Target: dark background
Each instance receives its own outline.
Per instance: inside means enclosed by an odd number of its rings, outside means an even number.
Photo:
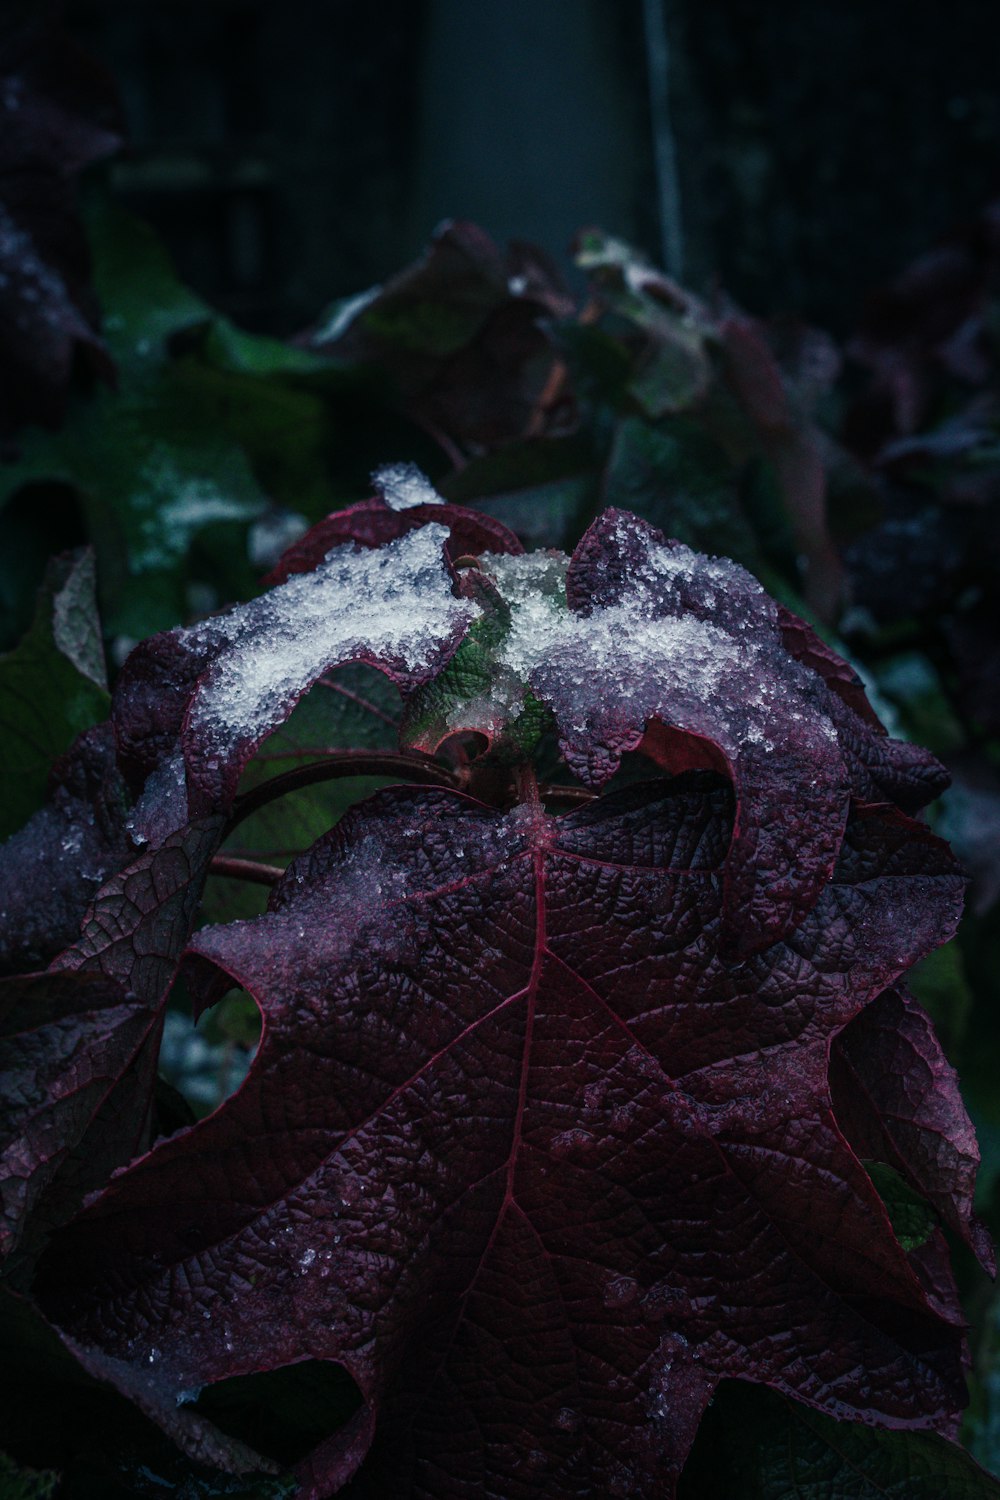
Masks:
[[[322,0],[71,0],[65,12],[72,32],[110,66],[124,97],[131,147],[111,168],[116,193],[158,227],[186,277],[211,301],[256,330],[287,334],[313,318],[324,302],[375,283],[416,256],[439,219],[472,217],[499,238],[526,237],[564,258],[575,231],[591,222],[634,242],[697,290],[719,283],[757,314],[797,312],[840,333],[856,320],[864,294],[982,206],[1000,187],[1000,8],[991,0],[824,0],[720,0]]]

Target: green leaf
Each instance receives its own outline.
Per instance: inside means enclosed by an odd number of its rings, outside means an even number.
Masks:
[[[965,733],[954,713],[937,671],[927,656],[918,651],[906,651],[879,661],[875,669],[879,691],[889,699],[898,710],[906,736],[930,749],[939,756],[946,756],[964,746]]]
[[[723,1385],[704,1423],[681,1481],[678,1500],[828,1500],[1000,1500],[1000,1485],[961,1448],[935,1433],[889,1431],[835,1420],[759,1387]]]
[[[696,549],[729,556],[752,570],[760,561],[753,531],[740,506],[737,471],[722,449],[692,418],[672,417],[654,425],[636,417],[623,419],[618,425],[606,472],[604,503],[636,512],[674,538]]]
[[[247,548],[248,527],[276,505],[312,520],[358,495],[338,489],[328,460],[338,434],[322,384],[329,364],[316,355],[237,331],[179,282],[152,231],[120,210],[101,205],[90,217],[96,282],[106,313],[107,338],[119,370],[118,388],[76,400],[60,433],[26,432],[17,461],[0,469],[0,508],[28,483],[68,483],[76,493],[98,555],[105,622],[110,634],[136,640],[226,600],[247,597],[257,585]]]
[[[287,721],[269,736],[247,768],[241,781],[241,793],[298,766],[323,759],[324,753],[342,749],[397,750],[399,745],[400,692],[375,668],[357,665],[339,668],[325,676],[297,706]],[[225,844],[221,854],[284,868],[292,855],[308,847],[339,820],[348,808],[388,783],[386,777],[354,776],[341,779],[312,783],[263,806],[239,824]],[[256,916],[265,905],[268,888],[223,876],[213,876],[207,884],[203,900],[205,921],[216,922]]]
[[[926,1243],[939,1222],[931,1206],[913,1189],[891,1165],[876,1161],[865,1161],[863,1164],[888,1213],[892,1226],[901,1245],[908,1252],[918,1249]]]
[[[627,337],[640,337],[627,390],[645,417],[654,418],[683,411],[702,401],[713,379],[712,347],[718,341],[714,323],[701,303],[654,269],[630,245],[591,230],[580,239],[576,263],[590,274],[600,299],[614,320],[624,325]]]
[[[450,501],[474,506],[476,510],[502,521],[529,546],[572,548],[598,506],[600,477],[590,443],[585,438],[575,437],[533,438],[514,442],[475,458],[440,482],[440,492]]]
[[[51,760],[66,751],[80,732],[107,716],[109,702],[95,597],[94,557],[87,549],[50,560],[31,627],[16,648],[0,658],[0,763],[3,767],[4,796],[0,802],[0,838],[17,830],[44,801]]]
[[[966,976],[961,949],[957,940],[952,940],[918,963],[907,977],[907,984],[916,999],[929,1013],[946,1052],[953,1058],[964,1035],[974,998]]]
[[[488,753],[502,762],[531,755],[553,723],[551,712],[535,698],[527,685],[502,664],[497,650],[511,631],[511,609],[477,571],[469,575],[485,613],[473,623],[452,659],[438,676],[418,690],[407,700],[401,728],[402,743],[432,754],[450,733],[471,729],[488,735],[492,742]],[[565,609],[565,594],[554,596],[555,607]]]
[[[973,1370],[970,1406],[966,1412],[963,1433],[975,1458],[992,1472],[1000,1474],[1000,1296],[994,1287],[985,1316],[980,1309],[976,1322],[978,1326],[973,1341]]]
[[[59,1481],[59,1475],[52,1471],[38,1471],[20,1467],[4,1453],[0,1452],[0,1493],[4,1500],[48,1500],[54,1494]]]

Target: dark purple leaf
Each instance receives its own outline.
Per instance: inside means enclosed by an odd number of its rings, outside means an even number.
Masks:
[[[0,25],[0,436],[28,420],[55,425],[61,420],[76,352],[85,351],[93,368],[109,379],[113,369],[98,330],[95,301],[89,283],[89,252],[77,215],[74,176],[89,163],[109,154],[121,143],[113,84],[102,68],[67,38],[42,25],[19,28]]]
[[[56,973],[21,976],[0,981],[0,1199],[0,1257],[5,1257],[18,1241],[24,1221],[73,1148],[80,1144],[93,1119],[147,1037],[149,1027],[144,1005],[121,985],[101,975]],[[103,1180],[119,1161],[102,1162],[95,1183]]]
[[[49,802],[0,847],[0,972],[15,972],[42,967],[76,937],[83,914],[104,879],[121,865],[131,847],[125,828],[127,801],[124,786],[116,765],[114,740],[109,724],[87,731],[51,770]]]
[[[811,668],[830,688],[828,711],[837,728],[840,747],[850,770],[853,796],[862,801],[891,800],[908,812],[915,812],[946,790],[950,782],[949,772],[931,753],[912,743],[891,739],[869,703],[860,679],[851,667],[825,644],[806,623],[781,606],[777,607],[782,640],[791,655]]]
[[[927,1015],[905,991],[892,989],[867,1008],[838,1036],[832,1052],[831,1081],[838,1121],[858,1155],[886,1162],[895,1167],[939,1212],[944,1222],[965,1238],[990,1274],[996,1270],[989,1236],[973,1214],[973,1196],[980,1157],[974,1131],[961,1099],[955,1073],[945,1058]]]
[[[199,1386],[309,1358],[342,1363],[359,1386],[366,1408],[302,1467],[306,1496],[411,1494],[436,1500],[482,1492],[512,1497],[668,1496],[717,1381],[732,1376],[763,1383],[830,1413],[896,1426],[944,1426],[962,1401],[961,1331],[935,1314],[867,1176],[834,1120],[826,1076],[830,1040],[956,925],[963,883],[943,843],[898,812],[864,812],[849,820],[834,872],[795,927],[747,959],[730,958],[721,945],[733,799],[714,776],[640,784],[557,819],[529,801],[505,815],[450,792],[396,787],[374,795],[290,867],[263,918],[199,932],[193,950],[253,993],[265,1017],[261,1048],[245,1085],[211,1118],[155,1148],[58,1237],[43,1263],[38,1295],[86,1365],[130,1394],[189,1450],[207,1451],[206,1420],[187,1406]]]
[[[0,1247],[5,1252],[15,1244],[26,1212],[34,1213],[36,1233],[72,1216],[85,1196],[148,1143],[148,1129],[163,1006],[193,923],[209,862],[219,840],[222,821],[210,818],[174,834],[159,848],[143,852],[101,886],[86,912],[78,940],[56,958],[48,971],[6,981],[7,1014],[0,1018],[0,1048],[9,1110],[2,1122],[3,1156],[0,1167],[6,1224]]]
[[[541,325],[544,319],[571,314],[574,306],[544,253],[530,246],[514,245],[505,256],[482,230],[469,223],[451,222],[437,232],[424,259],[379,288],[335,306],[304,341],[348,364],[376,368],[389,374],[401,407],[449,448],[494,445],[519,437],[567,429],[575,420],[575,403],[565,387],[564,368]]]
[[[495,700],[471,705],[465,718],[454,715],[452,727],[494,732],[524,683],[555,714],[566,763],[587,785],[601,786],[615,773],[622,753],[640,746],[671,771],[713,763],[729,769],[736,787],[740,810],[726,871],[730,937],[743,952],[774,938],[809,909],[833,868],[851,790],[851,766],[840,744],[832,710],[840,703],[821,677],[791,657],[783,642],[778,608],[752,576],[733,563],[703,557],[623,512],[606,512],[584,536],[565,572],[557,554],[488,560],[484,566],[513,610],[513,626],[499,651]],[[873,731],[851,714],[848,724],[867,742]],[[662,736],[662,725],[687,737],[679,755],[675,738]]]

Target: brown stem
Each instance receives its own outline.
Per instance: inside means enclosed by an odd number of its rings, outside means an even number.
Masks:
[[[532,804],[537,807],[540,805],[540,792],[533,766],[526,761],[513,767],[513,781],[518,803],[524,804]]]
[[[305,786],[343,777],[360,776],[395,776],[419,784],[459,790],[464,784],[463,779],[445,766],[428,758],[386,751],[333,751],[326,759],[289,770],[251,789],[236,799],[227,826],[227,835],[251,814],[277,798]]]
[[[247,859],[224,856],[215,856],[211,861],[209,869],[210,874],[248,881],[254,883],[272,886],[281,878],[284,872],[280,867],[268,865]]]
[[[598,794],[582,786],[566,786],[542,784],[539,788],[539,792],[543,801],[559,801],[582,804],[593,801]]]

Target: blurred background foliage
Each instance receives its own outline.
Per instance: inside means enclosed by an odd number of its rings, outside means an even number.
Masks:
[[[944,22],[933,4],[699,5],[678,0],[517,0],[471,7],[454,0],[389,0],[375,12],[342,3],[73,0],[62,11],[10,3],[0,17],[0,754],[6,777],[0,836],[11,834],[44,799],[49,762],[106,712],[109,681],[136,640],[254,593],[285,547],[321,516],[367,496],[373,468],[416,461],[446,497],[500,517],[534,547],[571,547],[600,508],[623,505],[696,548],[737,558],[856,665],[891,733],[928,744],[950,767],[954,785],[929,814],[970,871],[969,913],[958,939],[922,964],[913,983],[957,1067],[982,1145],[981,1212],[1000,1234],[1000,1010],[994,997],[1000,964],[1000,635],[995,586],[1000,559],[1000,98],[994,69],[1000,26],[992,6],[958,0]],[[163,1041],[164,1119],[210,1110],[244,1075],[257,1036],[256,1008],[236,993],[192,1029],[180,995]],[[965,1439],[983,1465],[1000,1472],[1000,1300],[955,1247],[973,1329],[972,1398]],[[279,862],[339,813],[344,793],[323,786],[292,807],[296,838],[251,818],[239,850]],[[310,698],[254,768],[306,752],[322,707]],[[393,704],[365,702],[359,744],[392,737]],[[52,1493],[52,1475],[19,1469],[26,1496]],[[263,896],[218,882],[223,909]],[[147,1493],[132,1469],[106,1492]],[[215,1481],[187,1473],[184,1494],[209,1495]],[[371,686],[343,681],[360,702]]]

